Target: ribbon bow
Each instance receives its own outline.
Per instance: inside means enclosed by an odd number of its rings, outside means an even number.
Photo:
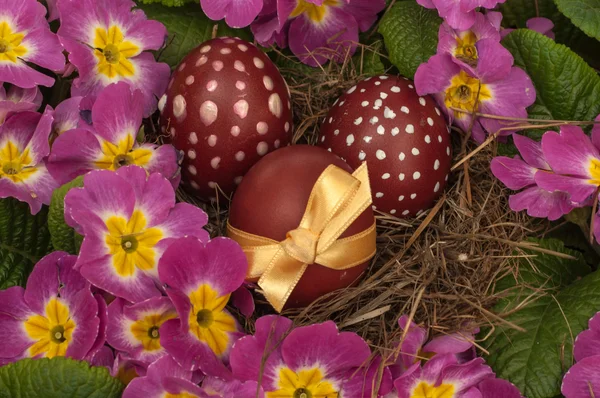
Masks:
[[[334,270],[344,270],[363,263],[375,255],[375,223],[364,231],[346,238],[338,239],[341,235],[372,202],[367,166],[365,162],[352,174],[332,164],[324,170],[312,189],[304,214],[297,229],[288,232],[285,240],[281,242],[244,232],[227,223],[228,235],[242,246],[249,263],[248,279],[260,278],[258,283],[267,299],[276,310],[280,312],[309,264],[317,263]]]

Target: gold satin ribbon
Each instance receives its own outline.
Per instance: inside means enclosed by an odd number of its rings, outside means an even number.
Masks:
[[[258,283],[267,299],[276,310],[280,312],[309,264],[317,263],[331,269],[340,270],[348,269],[365,262],[374,256],[376,249],[376,239],[375,223],[364,231],[344,239],[337,239],[372,202],[367,166],[365,162],[352,174],[334,165],[330,165],[320,176],[313,188],[298,228],[288,232],[285,240],[281,242],[244,232],[227,223],[228,236],[241,245],[249,261],[248,279],[260,278]]]

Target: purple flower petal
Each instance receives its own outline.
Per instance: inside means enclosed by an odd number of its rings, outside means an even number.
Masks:
[[[132,358],[148,364],[153,362],[167,353],[160,344],[158,330],[166,320],[175,318],[177,314],[173,305],[168,297],[161,296],[152,298],[135,304],[127,304],[123,299],[117,299],[110,304],[109,309],[110,320],[107,337],[108,343],[117,350],[128,353]],[[157,337],[149,337],[154,329]]]
[[[552,31],[554,27],[553,22],[549,19],[542,17],[531,18],[531,19],[527,20],[526,25],[528,29],[533,30],[537,32],[547,36],[553,39],[556,37]]]
[[[485,82],[493,96],[488,100],[482,100],[480,106],[480,112],[496,115],[500,115],[508,117],[527,117],[526,108],[533,104],[536,98],[536,91],[528,75],[522,69],[513,66],[508,76],[501,80],[490,83]],[[507,123],[492,119],[480,118],[481,123],[486,130],[491,133],[495,133],[501,128],[509,127]],[[504,136],[510,134],[515,130],[505,130],[501,132]]]
[[[424,328],[418,327],[412,320],[408,326],[408,317],[409,316],[403,315],[398,319],[398,324],[401,330],[405,331],[408,327],[408,330],[401,345],[398,359],[396,363],[401,367],[399,373],[401,373],[409,368],[421,359],[419,357],[421,349],[427,340],[427,332]],[[400,374],[394,374],[395,378]]]
[[[369,347],[361,337],[351,332],[339,332],[335,322],[327,321],[323,323],[296,328],[291,332],[283,342],[281,351],[283,359],[287,366],[294,371],[306,367],[319,366],[327,375],[353,367],[357,368],[366,364],[371,353]]]
[[[442,379],[444,383],[451,383],[457,386],[455,393],[457,394],[474,386],[486,378],[493,377],[494,373],[490,367],[484,364],[484,360],[481,358],[477,358],[464,364],[450,365],[442,369]]]
[[[54,142],[47,166],[49,171],[56,181],[63,185],[80,175],[82,175],[96,168],[95,162],[102,157],[102,150],[99,142],[95,135],[91,132],[83,129],[74,129],[65,132],[56,138]]]
[[[570,201],[578,203],[586,202],[596,191],[596,187],[587,180],[582,178],[566,176],[544,171],[539,171],[535,176],[536,184],[541,188],[552,193],[565,192],[570,195]]]
[[[221,296],[231,293],[241,286],[245,278],[248,265],[245,255],[238,244],[233,240],[226,238],[216,238],[205,244],[196,238],[186,237],[177,240],[165,251],[160,261],[158,268],[160,280],[175,289],[180,290],[188,295],[197,288],[199,284],[207,283]]]
[[[353,16],[357,22],[360,30],[364,32],[366,31],[377,21],[378,13],[384,10],[386,6],[386,1],[384,0],[359,1],[355,0],[351,1],[347,0],[343,6],[344,10]]]
[[[507,49],[502,46],[496,38],[489,38],[485,39],[480,39],[475,45],[478,55],[478,62],[475,69],[470,68],[468,64],[463,64],[471,74],[478,77],[482,82],[489,83],[501,80],[511,73],[514,60],[512,55]],[[528,86],[533,87],[530,82]],[[518,78],[514,76],[512,78]]]
[[[228,381],[213,377],[205,377],[202,383],[202,391],[210,395],[215,393],[222,397],[240,397],[265,398],[265,394],[263,388],[258,386],[257,381],[247,381],[242,383],[238,380],[228,380]]]
[[[251,317],[255,309],[255,305],[253,297],[249,289],[244,286],[242,286],[232,293],[232,304],[239,309],[242,314],[243,315],[248,318]]]
[[[518,211],[527,210],[527,214],[532,217],[547,218],[552,221],[556,220],[564,215],[569,213],[572,209],[576,207],[570,200],[568,194],[564,192],[549,192],[537,186],[533,186],[509,197],[509,206],[514,211]]]
[[[23,330],[23,321],[33,314],[31,310],[24,300],[24,289],[18,285],[4,290],[0,290],[0,339],[4,342],[0,347],[0,358],[12,358],[20,356],[34,342]]]
[[[114,354],[111,348],[105,345],[99,349],[93,357],[88,360],[91,365],[97,367],[104,367],[111,371],[114,364],[115,360]]]
[[[79,106],[83,97],[72,97],[60,103],[56,108],[54,115],[53,131],[56,135],[60,135],[67,131],[79,127],[80,121],[80,113]]]
[[[242,28],[248,26],[257,16],[263,7],[263,0],[201,0],[201,5],[203,10],[210,19],[219,20],[225,18],[227,25],[236,28]]]
[[[160,343],[183,369],[191,371],[200,370],[207,375],[228,379],[231,379],[231,373],[224,365],[214,354],[207,345],[201,343],[188,332],[182,331],[179,319],[173,319],[165,322],[160,329]]]
[[[434,338],[423,347],[423,352],[427,352],[439,354],[459,354],[473,348],[473,344],[475,337],[472,333],[464,332],[459,333],[455,333],[439,336]]]
[[[511,383],[505,380],[493,378],[489,378],[482,381],[477,387],[480,392],[480,396],[483,398],[521,398],[521,394],[518,388]]]
[[[278,369],[283,365],[283,359],[281,355],[281,344],[286,334],[292,329],[292,321],[284,317],[273,315],[268,315],[260,318],[256,321],[255,328],[256,330],[254,336],[246,336],[241,338],[234,345],[230,357],[230,362],[234,375],[237,379],[251,381],[258,381],[262,374],[262,386],[269,391],[277,390]],[[263,357],[266,357],[263,365]]]
[[[349,369],[344,377],[343,392],[343,396],[348,398],[352,397],[356,398],[371,397],[373,396],[380,397],[384,396],[392,390],[393,386],[391,373],[389,369],[381,366],[382,359],[377,355],[368,367],[359,369]],[[379,383],[378,389],[374,391],[378,383]]]
[[[148,366],[147,374],[142,377],[138,377],[132,380],[127,386],[123,393],[123,398],[161,398],[165,396],[166,390],[163,384],[164,378],[174,378],[181,380],[188,381],[192,379],[192,372],[183,370],[170,356],[165,356]]]
[[[123,140],[130,140],[131,143],[135,142],[138,130],[142,123],[143,105],[144,102],[142,93],[138,90],[132,91],[129,85],[123,82],[119,82],[108,86],[100,92],[92,109],[92,118],[94,127],[99,136],[105,140],[115,144],[119,143]]]
[[[504,185],[513,190],[518,190],[531,185],[535,184],[534,177],[537,171],[537,169],[529,165],[522,160],[517,158],[511,158],[500,156],[493,159],[490,166],[492,172]]]
[[[348,55],[353,55],[356,50],[358,40],[358,25],[356,20],[350,13],[340,8],[330,6],[322,21],[316,23],[303,14],[291,22],[289,33],[289,46],[291,50],[302,62],[311,66],[319,66],[331,58],[340,64]]]
[[[574,345],[574,357],[577,362],[587,357],[600,355],[600,313],[595,314],[589,321],[589,329],[582,331],[576,338]]]
[[[3,87],[0,88],[0,124],[4,123],[6,118],[16,113],[28,111],[37,111],[41,105],[42,101],[42,94],[38,87],[25,89],[15,86],[11,86],[7,94]]]
[[[428,94],[436,94],[445,91],[450,85],[451,79],[460,72],[460,67],[452,61],[452,57],[448,55],[441,55],[437,54],[430,58],[427,63],[421,64],[418,68],[415,75],[415,84],[417,92],[420,96]]]
[[[573,365],[565,375],[562,382],[561,391],[566,398],[571,398],[596,397],[600,396],[600,356],[592,356],[584,358]]]
[[[546,161],[542,149],[541,142],[532,139],[528,137],[522,135],[514,134],[513,137],[514,143],[519,151],[521,156],[529,165],[538,169],[546,170],[550,170],[550,167]]]
[[[552,131],[546,132],[542,137],[542,147],[545,158],[555,173],[577,177],[586,178],[592,178],[590,171],[592,159],[596,161],[600,164],[600,152],[592,143],[590,139],[579,126],[562,126],[560,130],[560,134]]]
[[[470,11],[466,12],[464,11],[461,3],[465,0],[432,0],[432,2],[439,14],[453,29],[466,30],[473,26],[476,20],[475,7],[472,7]]]
[[[101,351],[104,346],[106,342],[106,336],[108,321],[108,315],[107,306],[106,302],[101,294],[97,293],[93,294],[98,306],[98,315],[99,321],[98,334],[95,341],[89,351],[86,355],[86,360],[92,360]]]
[[[180,170],[178,158],[179,158],[179,151],[175,149],[172,145],[165,145],[143,144],[136,147],[137,148],[145,150],[150,150],[152,153],[149,160],[144,166],[148,173],[159,173],[169,180],[176,190],[180,180]]]

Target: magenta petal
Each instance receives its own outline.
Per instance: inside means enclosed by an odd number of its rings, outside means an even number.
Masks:
[[[521,156],[529,165],[538,169],[546,170],[550,170],[550,167],[546,161],[544,157],[542,149],[541,142],[532,139],[526,136],[515,134],[513,136],[514,143],[519,151]]]
[[[589,170],[592,159],[600,159],[600,152],[592,143],[590,139],[579,126],[562,126],[560,130],[560,134],[552,131],[546,132],[542,137],[542,147],[545,158],[555,173],[585,178],[591,178]]]
[[[484,82],[489,83],[500,80],[509,75],[514,61],[512,54],[507,49],[502,46],[496,38],[480,39],[476,44],[477,51],[479,57],[477,66],[474,72],[477,77]]]
[[[343,392],[343,397],[354,398],[373,397],[371,396],[382,397],[389,393],[393,389],[392,376],[389,369],[384,367],[379,375],[382,360],[380,356],[376,356],[367,368],[355,369],[349,369],[344,377]],[[375,387],[379,382],[379,388],[375,391]]]
[[[590,184],[588,180],[582,178],[566,176],[544,171],[538,171],[535,176],[535,181],[539,187],[551,193],[558,192],[565,192],[569,194],[571,202],[582,203],[586,201],[595,193],[596,189],[595,185]]]
[[[470,10],[466,12],[461,9],[461,0],[432,0],[433,5],[437,8],[439,14],[452,28],[460,30],[467,30],[475,23],[476,17],[475,11]]]
[[[93,366],[100,367],[104,367],[111,371],[115,361],[113,350],[109,346],[104,345],[99,349],[93,357],[87,361]]]
[[[284,361],[292,370],[296,371],[301,368],[319,365],[329,374],[354,367],[358,368],[366,364],[371,353],[369,347],[361,337],[351,332],[339,332],[335,322],[327,321],[323,323],[301,327],[293,330],[283,342],[281,351]]]
[[[104,346],[106,340],[106,336],[108,321],[108,316],[107,305],[102,295],[97,293],[98,294],[93,294],[98,306],[98,315],[99,321],[98,334],[95,341],[89,351],[86,355],[86,359],[96,358],[96,356]]]
[[[527,20],[526,25],[528,29],[530,29],[554,39],[554,34],[552,30],[554,26],[553,22],[549,19],[542,17],[530,18],[532,19]]]
[[[0,358],[12,358],[20,356],[34,342],[24,333],[23,326],[23,322],[33,313],[24,300],[24,289],[19,286],[15,286],[4,290],[0,290],[0,339],[4,342],[0,346]]]
[[[201,0],[201,5],[203,10],[210,19],[219,20],[225,18],[227,25],[236,28],[242,28],[248,26],[254,20],[261,10],[263,6],[263,0]]]
[[[600,396],[600,356],[593,356],[585,358],[573,365],[565,375],[562,382],[561,391],[566,398],[571,398],[596,397]]]
[[[138,130],[142,123],[143,107],[143,97],[141,91],[138,90],[132,91],[128,83],[120,82],[108,86],[99,94],[92,109],[92,118],[94,127],[101,138],[112,143],[117,144],[122,140],[127,139],[135,140]]]
[[[74,298],[75,305],[69,305],[70,317],[75,321],[76,326],[72,334],[72,340],[69,344],[66,352],[66,356],[81,360],[84,359],[93,347],[100,332],[100,320],[98,317],[98,305],[96,300],[93,296],[90,291],[82,290]]]
[[[168,218],[158,226],[164,231],[166,238],[189,236],[197,238],[203,242],[209,242],[209,233],[202,228],[208,223],[208,216],[202,209],[187,203],[177,203],[170,212]],[[169,239],[169,246],[174,240]]]
[[[281,343],[285,336],[292,328],[292,321],[284,317],[273,315],[267,315],[258,319],[255,326],[256,330],[254,336],[245,336],[235,342],[230,355],[230,362],[235,378],[242,380],[251,380],[258,381],[262,373],[262,384],[264,388],[271,391],[277,389],[278,369],[283,363],[283,359],[281,356]],[[267,356],[263,366],[262,364],[263,356]]]
[[[38,86],[44,86],[49,87],[53,86],[55,80],[48,76],[35,70],[27,65],[22,61],[18,60],[15,64],[0,63],[0,75],[4,81],[18,86],[24,88],[32,88]]]
[[[582,331],[576,338],[574,346],[574,356],[576,361],[580,361],[584,358],[592,356],[600,355],[600,328],[598,324],[600,321],[600,313],[597,313],[589,322],[589,329]]]
[[[511,158],[500,156],[493,159],[490,166],[493,174],[505,184],[509,189],[518,190],[531,185],[535,184],[534,176],[538,170],[530,166],[522,160],[517,158]]]
[[[400,365],[400,372],[404,371],[415,363],[419,361],[419,353],[421,350],[427,339],[427,331],[423,328],[419,327],[412,321],[408,325],[408,316],[403,315],[399,318],[398,323],[399,327],[404,331],[408,328],[401,345],[399,358],[396,362]]]
[[[232,293],[232,304],[239,309],[242,314],[243,315],[248,318],[251,317],[255,309],[255,305],[253,297],[249,289],[244,286],[242,286]]]
[[[159,173],[169,180],[175,190],[179,183],[178,179],[180,178],[180,168],[178,163],[179,153],[172,145],[165,145],[143,144],[136,147],[142,149],[147,149],[153,152],[151,157],[147,164],[143,167],[150,173]]]
[[[202,397],[204,394],[202,390],[195,384],[190,381],[184,380],[179,378],[169,377],[164,377],[162,383],[162,384],[166,392],[172,396]]]
[[[160,328],[160,343],[182,368],[189,371],[194,371],[199,369],[205,374],[226,379],[231,379],[231,373],[210,349],[207,345],[203,344],[195,338],[188,332],[182,330],[179,319],[173,319],[165,322]]]
[[[447,55],[435,55],[429,59],[427,63],[421,64],[418,68],[415,75],[415,85],[418,94],[422,96],[428,94],[434,94],[445,91],[446,88],[450,86],[451,79],[460,72],[460,67],[454,63],[451,56]]]
[[[533,186],[509,197],[509,206],[514,211],[518,211],[527,210],[527,214],[532,217],[547,218],[552,221],[556,220],[568,213],[575,207],[569,198],[568,194],[564,192],[549,192],[537,186]]]
[[[455,333],[451,334],[440,336],[433,339],[423,347],[423,352],[432,352],[438,354],[459,354],[472,348],[475,338],[473,334],[467,333]]]
[[[340,8],[334,7],[329,7],[325,19],[318,24],[314,23],[304,15],[300,16],[291,22],[289,34],[289,46],[291,50],[302,62],[311,66],[321,65],[331,58],[340,64],[346,58],[347,54],[353,55],[356,49],[358,41],[358,28],[357,23],[353,16]]]
[[[384,10],[386,6],[386,1],[384,0],[359,1],[355,0],[352,1],[346,0],[347,4],[344,5],[344,9],[355,18],[361,31],[365,32],[377,21],[378,13]]]
[[[448,382],[452,383],[458,386],[458,390],[457,393],[467,390],[467,389],[476,385],[486,378],[495,376],[492,370],[489,366],[484,364],[484,360],[481,358],[477,358],[464,364],[452,365],[445,367],[442,371],[442,380],[447,383]]]
[[[236,290],[244,281],[247,269],[247,260],[240,246],[231,239],[218,237],[205,244],[196,238],[186,237],[177,240],[166,250],[160,260],[158,268],[160,280],[172,288],[180,290],[188,295],[197,288],[199,284],[207,283],[221,295],[226,295]]]
[[[492,378],[488,378],[479,383],[478,388],[481,394],[480,396],[483,398],[521,398],[521,394],[518,388],[508,381],[500,379]]]
[[[59,184],[63,185],[80,175],[82,175],[96,168],[95,162],[102,154],[101,146],[96,137],[92,132],[82,129],[73,129],[66,132],[57,137],[53,145],[51,153],[48,160],[48,169],[50,173]]]

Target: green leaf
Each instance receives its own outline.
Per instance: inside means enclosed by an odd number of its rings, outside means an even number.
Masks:
[[[56,251],[64,251],[73,254],[77,254],[82,243],[83,237],[75,232],[74,229],[66,224],[64,218],[64,199],[66,195],[71,188],[83,186],[83,177],[81,176],[55,190],[53,193],[49,209],[48,218],[48,226],[51,236],[53,246]]]
[[[34,216],[32,216],[28,205],[13,198],[0,199],[0,289],[5,289],[9,287],[19,285],[24,286],[28,276],[36,262],[52,250],[49,232],[47,226],[47,209],[45,205],[40,212]]]
[[[56,357],[52,359],[25,359],[0,368],[0,398],[29,398],[33,397],[56,398],[120,398],[124,386],[118,379],[111,377],[107,369],[103,367],[90,367],[86,361],[77,361],[62,357]]]
[[[497,283],[495,291],[499,293],[504,292],[505,296],[494,309],[506,320],[524,328],[527,332],[521,332],[504,325],[497,326],[489,339],[485,342],[486,348],[490,353],[486,360],[499,377],[511,380],[527,398],[540,398],[553,397],[560,394],[560,385],[564,373],[573,363],[572,350],[573,342],[577,334],[587,327],[588,320],[600,307],[600,272],[589,273],[589,268],[579,252],[565,249],[561,241],[554,240],[537,241],[544,248],[574,256],[576,260],[562,259],[552,255],[526,250],[527,258],[520,258],[517,278],[509,275]]]
[[[572,23],[578,27],[589,36],[600,40],[600,0],[554,0],[559,10],[572,21]]]
[[[537,92],[536,102],[528,109],[529,117],[539,119],[551,119],[592,121],[600,112],[600,77],[584,60],[565,46],[556,43],[552,40],[536,32],[525,29],[520,29],[511,33],[503,40],[503,44],[514,56],[516,65],[524,69],[532,80]]]
[[[212,38],[213,30],[213,26],[218,26],[216,36],[228,36],[239,37],[243,39],[251,41],[252,37],[250,33],[247,29],[234,29],[229,27],[222,21],[212,21],[203,13],[197,1],[192,4],[181,7],[167,7],[157,4],[137,4],[144,11],[149,19],[157,20],[164,24],[168,31],[168,37],[166,47],[159,52],[158,60],[167,63],[173,68],[193,49],[202,43]]]
[[[553,32],[555,32],[557,43],[565,44],[575,52],[582,56],[587,62],[596,67],[600,67],[600,42],[593,39],[588,36],[578,28],[566,17],[560,12],[552,0],[508,0],[499,6],[503,16],[503,24],[505,27],[518,28],[525,28],[528,19],[538,16],[550,19],[554,24]],[[535,11],[539,9],[539,14]]]
[[[414,2],[400,1],[395,4],[383,17],[380,24],[379,31],[382,35],[391,61],[405,77],[412,79],[419,65],[425,62],[436,53],[439,27],[442,21],[437,15],[437,11],[426,9]]]

